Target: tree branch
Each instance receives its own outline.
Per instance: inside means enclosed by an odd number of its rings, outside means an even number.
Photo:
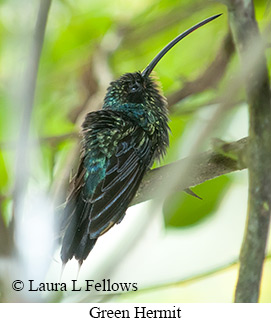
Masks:
[[[130,205],[134,205],[146,201],[155,197],[157,192],[156,188],[165,183],[168,177],[172,176],[172,174],[178,174],[182,172],[183,168],[186,169],[188,163],[189,165],[189,176],[185,177],[181,183],[178,183],[174,190],[179,191],[184,190],[189,187],[198,185],[206,181],[222,175],[246,168],[246,151],[248,138],[244,138],[236,142],[225,144],[221,147],[219,152],[213,151],[208,151],[200,154],[194,157],[188,157],[165,166],[159,167],[149,171],[145,176],[139,188],[135,197]],[[236,156],[233,159],[232,156]]]
[[[240,269],[238,281],[236,289],[235,302],[257,302],[259,297],[259,293],[263,264],[267,242],[270,221],[271,195],[270,185],[271,181],[271,135],[270,131],[271,127],[271,111],[269,83],[266,60],[264,54],[264,46],[261,41],[259,32],[255,16],[253,2],[250,0],[227,0],[229,12],[230,24],[233,34],[234,39],[240,58],[242,67],[246,75],[245,81],[250,120],[249,127],[248,159],[249,180],[248,215],[244,238],[240,256]],[[253,67],[247,74],[248,64],[251,60]]]

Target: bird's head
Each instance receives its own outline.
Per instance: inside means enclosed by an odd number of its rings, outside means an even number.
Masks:
[[[160,89],[159,83],[153,78],[149,75],[144,76],[142,72],[137,72],[133,73],[127,73],[123,75],[115,81],[111,82],[110,86],[108,89],[107,94],[105,98],[105,103],[108,107],[116,105],[131,104],[142,104],[147,106],[151,104],[162,105],[166,104],[165,98],[164,98]]]
[[[105,99],[104,108],[115,108],[120,105],[127,104],[141,104],[154,106],[158,104],[158,106],[165,105],[165,100],[158,84],[150,75],[154,68],[167,52],[181,40],[195,30],[220,16],[222,14],[218,14],[204,20],[185,31],[174,39],[162,49],[142,72],[128,73],[123,75],[118,79],[110,83]]]

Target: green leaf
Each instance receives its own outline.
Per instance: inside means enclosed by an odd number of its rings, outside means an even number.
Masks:
[[[197,224],[204,219],[212,215],[217,208],[220,204],[226,192],[229,187],[232,179],[228,176],[222,176],[197,186],[194,190],[196,194],[202,198],[202,200],[198,199],[187,194],[183,192],[179,192],[171,196],[165,201],[163,209],[164,221],[166,227],[185,227]]]

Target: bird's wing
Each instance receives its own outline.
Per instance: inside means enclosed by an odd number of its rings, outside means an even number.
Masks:
[[[96,238],[112,227],[115,223],[119,223],[124,215],[126,210],[135,194],[142,179],[150,163],[152,156],[150,140],[142,129],[136,128],[134,131],[120,141],[115,152],[108,161],[108,165],[106,170],[105,177],[98,185],[92,197],[91,202],[93,206],[89,218],[89,227],[88,231],[91,238]]]
[[[134,196],[143,177],[152,159],[151,141],[142,128],[133,125],[130,121],[126,121],[115,113],[106,111],[97,111],[99,112],[89,114],[84,124],[84,137],[85,142],[83,156],[76,176],[74,180],[74,187],[67,201],[64,213],[64,220],[63,224],[64,234],[61,253],[63,262],[66,262],[74,256],[81,262],[86,258],[99,236],[111,228],[115,223],[119,223],[122,219],[129,204]],[[122,124],[117,125],[118,122]]]

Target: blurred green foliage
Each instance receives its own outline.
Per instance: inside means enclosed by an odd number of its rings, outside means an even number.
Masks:
[[[167,96],[181,88],[186,82],[196,79],[214,59],[223,40],[228,31],[226,7],[221,3],[201,0],[128,0],[54,0],[50,11],[43,50],[39,68],[34,109],[32,118],[31,139],[39,142],[32,147],[38,157],[39,163],[33,165],[33,181],[37,182],[49,191],[55,189],[59,181],[63,180],[62,171],[67,165],[67,160],[72,157],[78,161],[79,152],[72,156],[77,142],[74,137],[57,138],[62,135],[78,133],[80,124],[79,113],[72,117],[74,111],[85,112],[97,109],[99,105],[95,106],[85,104],[93,94],[97,94],[103,75],[98,76],[94,73],[94,57],[104,44],[113,48],[113,53],[109,47],[104,64],[108,64],[114,79],[123,73],[142,70],[165,44],[187,28],[207,17],[222,12],[223,16],[188,37],[165,56],[155,71]],[[18,84],[21,80],[27,60],[28,50],[37,13],[37,1],[3,0],[0,3],[0,192],[1,214],[7,224],[11,217],[11,202],[14,179],[15,144],[21,119],[20,105],[17,100]],[[188,147],[199,133],[200,126],[193,128],[204,112],[225,89],[238,65],[238,60],[234,55],[223,78],[215,87],[188,97],[176,104],[170,116],[170,126],[172,133],[170,137],[170,147],[162,164],[166,164],[185,157],[184,151],[189,151]],[[166,200],[163,210],[166,228],[173,227],[183,228],[200,223],[204,219],[211,215],[215,216],[215,212],[233,181],[233,176],[224,176],[198,186],[195,191],[203,200],[198,200],[181,192],[173,195]],[[264,33],[270,32],[271,10],[266,1],[256,0],[255,5],[260,28]],[[229,118],[225,118],[214,135],[223,136],[227,129]],[[244,102],[244,93],[240,92],[237,101]],[[270,47],[267,52],[268,63],[271,68]],[[237,106],[232,115],[239,111]],[[69,173],[73,167],[71,162]],[[206,138],[208,144],[211,138]]]
[[[71,118],[71,113],[86,101],[88,94],[89,77],[99,82],[93,72],[93,57],[99,46],[108,37],[121,40],[115,51],[110,54],[108,58],[113,77],[117,77],[123,73],[143,69],[154,56],[166,43],[188,27],[206,17],[219,12],[225,13],[222,17],[187,38],[164,58],[155,71],[159,78],[166,95],[178,90],[187,81],[195,79],[213,59],[227,31],[227,12],[222,4],[197,0],[170,1],[140,0],[135,2],[119,0],[115,1],[106,0],[98,1],[78,0],[52,1],[40,65],[36,93],[35,107],[32,120],[33,138],[57,136],[78,131],[76,119]],[[21,36],[28,35],[29,45],[29,33],[35,24],[24,27],[27,18],[18,17],[19,11],[23,9],[24,1],[1,1],[0,25],[1,59],[2,70],[0,90],[0,191],[2,195],[10,194],[12,188],[14,161],[14,146],[11,141],[17,138],[19,124],[18,111],[14,106],[17,82],[22,74],[27,55],[26,46],[14,53],[14,48],[19,49],[24,40]],[[178,103],[170,120],[172,134],[170,138],[170,147],[162,165],[181,158],[180,149],[184,144],[182,136],[198,117],[198,109],[215,99],[223,90],[236,66],[235,58],[220,85],[215,89],[211,89],[190,97]],[[61,143],[53,147],[44,142],[41,147],[42,179],[50,188],[59,163],[66,154]],[[170,208],[166,207],[166,219],[175,219],[165,223],[176,223],[176,214],[188,214],[193,224],[191,203],[186,202],[192,197],[180,198],[177,193]],[[200,218],[215,210],[218,191],[222,191],[230,182],[221,179],[219,185],[212,182],[204,184],[208,188],[208,209],[203,202],[197,201],[203,208]],[[256,1],[256,14],[265,24],[270,17],[264,1]],[[26,17],[35,18],[37,7],[28,6],[24,9]],[[12,64],[12,59],[18,59],[19,63]],[[212,195],[213,205],[209,200]],[[7,174],[11,174],[8,182]],[[99,107],[91,106],[94,110]],[[242,101],[243,94],[239,97]]]
[[[97,77],[93,73],[92,60],[98,47],[112,34],[121,38],[120,44],[108,58],[113,78],[125,72],[142,70],[159,50],[170,40],[185,29],[204,18],[218,12],[225,12],[225,8],[220,4],[205,5],[202,1],[130,1],[101,1],[73,0],[57,1],[52,2],[40,64],[36,91],[35,106],[32,118],[32,138],[40,138],[56,136],[78,131],[77,121],[71,118],[71,113],[84,103],[88,95],[88,79]],[[21,112],[16,102],[17,86],[27,61],[27,45],[31,44],[31,32],[38,6],[24,7],[24,2],[14,0],[9,2],[5,1],[1,4],[0,22],[1,46],[1,64],[3,69],[0,85],[0,145],[2,160],[0,164],[0,174],[11,173],[9,186],[5,174],[0,182],[0,192],[7,194],[6,187],[12,188],[14,165],[14,142],[17,138]],[[202,29],[198,35],[191,35],[172,51],[157,67],[156,72],[166,94],[177,90],[185,80],[194,79],[214,57],[221,40],[225,34],[225,17]],[[172,130],[171,145],[163,164],[180,158],[178,147],[182,144],[182,134],[191,120],[195,117],[193,112],[186,116],[179,115],[171,116],[170,126]],[[53,148],[43,140],[40,152],[43,174],[41,180],[49,185],[61,159],[62,145]],[[210,100],[215,94],[210,92],[204,100]],[[19,16],[20,9],[25,12],[25,19]],[[25,24],[28,16],[33,22],[29,25]],[[193,98],[189,98],[186,103],[193,104]],[[93,105],[90,109],[98,109]]]
[[[188,37],[165,57],[157,67],[156,71],[166,95],[178,90],[186,80],[194,80],[214,58],[223,38],[227,31],[227,14],[224,6],[218,3],[207,3],[200,0],[192,1],[170,1],[140,0],[135,2],[118,0],[113,2],[109,0],[95,1],[81,0],[75,1],[69,0],[61,1],[57,0],[52,2],[39,70],[34,113],[32,120],[34,138],[56,136],[79,131],[75,120],[71,119],[70,114],[86,100],[88,89],[87,80],[92,72],[92,58],[100,44],[113,33],[122,39],[120,44],[108,58],[112,74],[116,77],[125,72],[142,70],[160,49],[170,40],[188,27],[206,17],[219,12],[225,13],[221,18]],[[0,25],[1,59],[2,70],[0,90],[0,192],[4,195],[10,193],[12,182],[7,183],[9,173],[11,182],[14,178],[13,173],[14,147],[10,140],[16,140],[19,122],[13,96],[16,91],[16,78],[21,77],[26,57],[25,47],[15,55],[10,52],[25,41],[20,37],[33,28],[33,23],[27,28],[22,26],[26,21],[22,18],[16,19],[24,1],[1,1]],[[176,106],[174,114],[170,116],[170,125],[172,132],[170,139],[171,143],[164,164],[180,159],[180,147],[185,144],[181,136],[198,116],[198,108],[214,99],[222,92],[237,63],[234,59],[220,85],[213,89],[191,96]],[[63,145],[49,146],[44,142],[41,147],[43,176],[47,183],[51,183],[61,156]],[[219,200],[218,195],[231,181],[220,179],[203,185],[204,191],[208,190],[208,207],[203,202],[197,201],[203,208],[201,216],[206,215],[214,210]],[[193,224],[191,203],[187,202],[192,197],[180,198],[178,193],[170,208],[166,207],[166,219],[175,219],[165,223],[176,223],[176,213],[188,213]],[[270,16],[264,1],[256,1],[256,13],[260,20],[260,27],[264,28]],[[38,7],[34,6],[25,8],[26,15],[34,19]],[[22,64],[11,64],[11,58],[18,58]],[[19,35],[15,31],[21,28]],[[211,206],[210,197],[214,203]],[[175,216],[169,216],[170,211]],[[242,101],[243,94],[239,97]]]
[[[163,209],[165,224],[168,227],[177,227],[182,228],[197,224],[202,220],[213,214],[219,206],[232,180],[227,176],[220,176],[220,177],[204,183],[197,186],[198,187],[194,190],[197,195],[203,199],[201,200],[196,198],[182,192],[175,193],[166,200]]]

